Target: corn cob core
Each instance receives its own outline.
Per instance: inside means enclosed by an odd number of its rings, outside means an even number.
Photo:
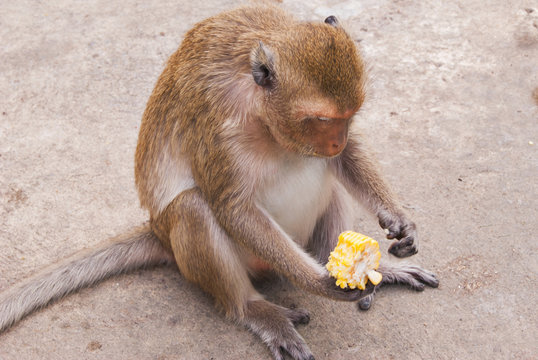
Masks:
[[[379,272],[375,271],[379,265],[379,260],[381,256],[378,243],[373,239],[362,234],[351,231],[347,231],[339,234],[339,241],[337,245],[330,255],[326,267],[329,272],[336,280],[336,285],[342,288],[349,288],[353,289],[358,288],[364,291],[368,278],[375,286],[381,281],[382,276]]]

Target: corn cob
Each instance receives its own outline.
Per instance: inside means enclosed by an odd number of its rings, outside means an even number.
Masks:
[[[349,288],[353,289],[357,288],[364,290],[368,279],[375,285],[379,284],[383,276],[379,272],[375,271],[379,265],[380,255],[378,242],[369,237],[352,231],[347,231],[339,234],[339,241],[337,245],[330,255],[326,267],[331,275],[336,279],[336,285],[342,288]]]

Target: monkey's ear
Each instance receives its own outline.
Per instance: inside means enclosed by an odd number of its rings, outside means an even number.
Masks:
[[[337,19],[334,15],[332,15],[328,17],[323,21],[326,23],[334,27],[339,27],[339,23]]]
[[[259,41],[257,47],[253,49],[250,58],[252,73],[255,83],[265,88],[273,87],[275,81],[274,60],[274,56],[271,50],[260,41]]]

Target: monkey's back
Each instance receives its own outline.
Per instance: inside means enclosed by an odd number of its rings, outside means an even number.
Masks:
[[[209,140],[204,142],[207,133],[214,133],[219,124],[214,120],[233,116],[239,104],[230,97],[230,93],[239,88],[247,73],[251,78],[249,57],[254,43],[267,37],[267,32],[283,31],[296,21],[278,8],[267,6],[257,7],[243,7],[211,17],[200,22],[187,32],[179,49],[170,57],[164,70],[160,76],[150,97],[142,119],[135,159],[135,177],[141,205],[149,210],[152,215],[158,214],[173,198],[179,192],[194,185],[190,155],[200,152],[208,151],[203,148],[211,145]],[[218,108],[211,104],[221,104]],[[241,96],[238,90],[237,99]]]

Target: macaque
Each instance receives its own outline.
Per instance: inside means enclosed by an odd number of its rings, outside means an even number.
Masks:
[[[141,205],[149,211],[149,223],[86,254],[81,254],[37,275],[0,296],[0,332],[34,310],[73,291],[118,273],[146,266],[176,263],[182,275],[214,298],[217,307],[230,318],[244,325],[264,341],[275,359],[282,359],[286,353],[294,359],[313,359],[312,353],[295,328],[295,324],[308,323],[309,313],[303,309],[289,309],[265,300],[252,284],[252,280],[269,271],[282,275],[299,289],[336,300],[359,302],[359,308],[368,309],[375,289],[371,284],[364,290],[339,288],[323,266],[335,245],[340,232],[354,228],[352,202],[361,201],[377,216],[389,239],[395,239],[388,251],[399,258],[417,253],[416,228],[398,205],[363,145],[360,135],[352,125],[365,97],[365,66],[352,39],[333,15],[322,22],[300,22],[275,6],[248,6],[214,16],[197,24],[186,35],[179,49],[171,56],[150,97],[142,119],[135,159],[135,178]],[[439,285],[435,275],[417,266],[381,264],[379,270],[383,275],[382,283],[404,283],[417,290]]]

